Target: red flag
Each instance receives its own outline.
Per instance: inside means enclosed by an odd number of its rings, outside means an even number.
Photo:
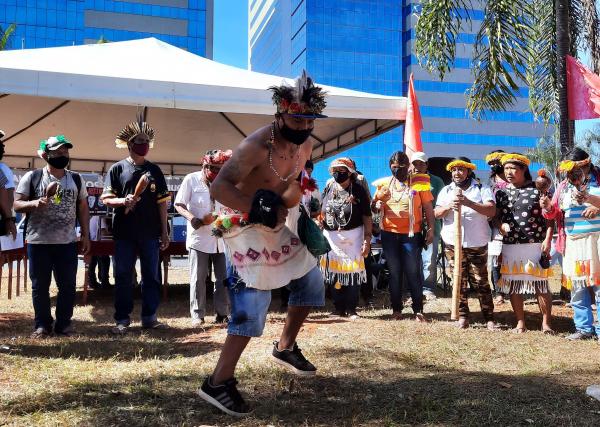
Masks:
[[[422,152],[423,148],[420,133],[423,127],[422,121],[416,94],[414,88],[412,72],[409,78],[407,109],[404,133],[404,141],[405,151],[409,158],[410,158],[413,152]]]
[[[569,119],[573,120],[592,119],[600,117],[600,76],[595,74],[573,57],[566,55],[567,73],[567,91],[568,101]]]

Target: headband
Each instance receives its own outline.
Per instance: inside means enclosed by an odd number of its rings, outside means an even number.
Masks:
[[[446,169],[449,173],[453,168],[457,167],[460,167],[472,170],[476,170],[476,165],[472,163],[462,160],[454,160],[447,164]]]
[[[576,168],[580,168],[589,164],[590,164],[591,160],[589,157],[587,158],[579,161],[569,160],[564,160],[559,163],[558,170],[560,172],[569,172]]]
[[[528,167],[530,165],[530,161],[526,156],[516,153],[507,153],[509,154],[504,154],[501,158],[501,164],[504,165],[507,163],[519,163],[524,165]]]

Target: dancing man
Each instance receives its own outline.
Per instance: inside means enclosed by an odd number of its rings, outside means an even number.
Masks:
[[[312,80],[303,73],[294,86],[283,85],[270,88],[277,111],[274,122],[259,129],[243,140],[229,161],[225,163],[210,189],[211,195],[224,205],[239,212],[247,213],[250,225],[231,228],[224,236],[228,265],[228,286],[232,308],[227,337],[214,373],[206,378],[198,393],[205,400],[229,415],[242,416],[250,412],[250,408],[237,390],[234,375],[237,363],[251,337],[257,337],[262,335],[271,298],[271,289],[287,286],[290,291],[289,304],[286,321],[279,341],[274,342],[272,353],[274,361],[300,376],[314,376],[317,370],[302,354],[295,339],[312,306],[324,306],[324,292],[323,279],[315,258],[284,223],[289,208],[297,210],[302,194],[298,176],[312,152],[312,142],[307,142],[314,126],[315,119],[325,117],[321,113],[326,104],[323,90],[313,84]]]

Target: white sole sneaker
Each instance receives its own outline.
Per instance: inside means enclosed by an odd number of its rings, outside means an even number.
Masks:
[[[316,376],[316,371],[303,371],[296,368],[290,364],[276,357],[271,354],[271,357],[275,362],[289,370],[291,372],[299,376],[304,377],[311,377]]]
[[[206,393],[200,388],[198,388],[197,393],[199,397],[228,415],[236,417],[244,417],[250,414],[252,411],[245,413],[241,413],[233,411],[227,408],[220,403],[215,399]]]

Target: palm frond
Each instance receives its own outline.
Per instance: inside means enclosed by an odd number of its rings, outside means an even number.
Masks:
[[[472,86],[467,92],[467,107],[471,115],[477,119],[485,118],[487,111],[501,111],[506,110],[515,103],[517,93],[519,89],[519,83],[523,84],[526,80],[525,72],[529,51],[527,36],[530,32],[530,22],[524,18],[523,11],[529,6],[530,0],[490,0],[486,3],[484,17],[474,45],[473,68],[474,82]]]
[[[596,73],[600,73],[600,21],[595,0],[570,0],[569,5],[570,20],[571,54],[576,57],[577,52],[585,52],[590,54],[591,64],[592,70]]]
[[[16,24],[12,23],[6,30],[3,30],[1,26],[0,29],[0,50],[4,50],[8,42],[10,37],[15,30],[16,28]]]
[[[532,0],[527,11],[526,19],[530,22],[530,31],[528,35],[530,46],[528,54],[526,79],[529,90],[529,106],[535,119],[547,124],[558,117],[558,97],[556,70],[557,53],[556,48],[556,22],[554,4],[546,0]]]
[[[418,18],[415,28],[416,36],[415,51],[420,66],[424,68],[430,73],[436,73],[441,80],[452,69],[456,52],[457,37],[463,25],[471,23],[470,11],[472,7],[471,0],[423,0],[421,4],[421,12],[417,14]]]

